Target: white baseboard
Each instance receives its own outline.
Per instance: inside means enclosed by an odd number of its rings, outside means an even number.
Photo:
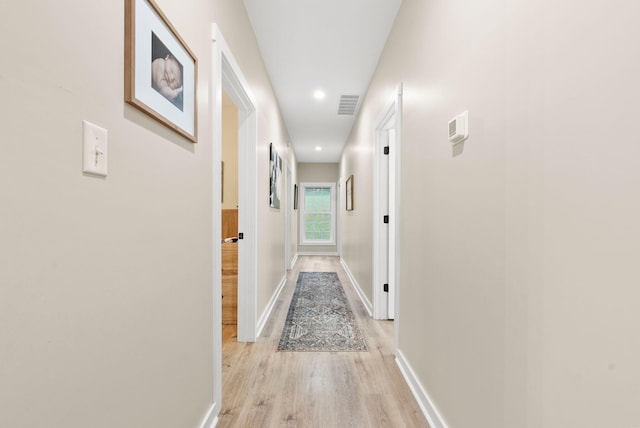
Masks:
[[[297,252],[299,256],[338,256],[338,252],[318,252],[305,251],[301,252]]]
[[[297,261],[299,255],[300,254],[296,253],[290,263],[289,270],[293,269],[294,266]]]
[[[350,280],[355,290],[366,309],[370,317],[372,317],[372,305],[361,288],[351,272],[343,258],[341,256],[340,261],[342,266]]]
[[[275,292],[272,296],[267,306],[267,307],[258,321],[256,338],[259,337],[265,325],[269,318],[277,300],[284,287],[286,283],[286,275],[282,277],[282,278]]]
[[[401,351],[397,349],[396,362],[406,381],[418,403],[431,428],[447,428],[447,424],[445,423],[444,419],[438,411],[435,404],[426,391],[415,374],[413,370]]]
[[[216,410],[216,403],[212,403],[201,425],[200,424],[200,428],[214,428],[217,424],[218,420],[218,416]]]

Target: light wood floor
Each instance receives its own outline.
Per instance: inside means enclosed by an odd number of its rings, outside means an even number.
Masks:
[[[223,398],[218,427],[283,427],[338,428],[347,427],[429,427],[396,364],[393,353],[393,321],[372,321],[336,257],[303,256],[299,258],[294,269],[287,276],[287,283],[261,336],[254,344],[236,342],[236,326],[223,326]],[[337,271],[359,326],[365,335],[369,352],[278,352],[277,347],[299,271]]]

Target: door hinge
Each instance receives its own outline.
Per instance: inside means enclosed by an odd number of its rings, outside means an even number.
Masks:
[[[389,222],[389,215],[385,215],[383,218],[383,220],[384,224],[388,224]]]
[[[384,292],[388,292],[389,290],[389,284],[384,284],[383,289]]]
[[[243,239],[243,233],[239,233],[238,235],[238,239]]]
[[[389,146],[385,146],[384,149],[384,155],[389,155],[390,146],[389,148]]]

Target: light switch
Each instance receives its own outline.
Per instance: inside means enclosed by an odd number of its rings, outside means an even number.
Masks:
[[[463,141],[467,139],[469,134],[468,125],[468,111],[465,111],[452,119],[448,123],[449,137],[449,141],[454,145]]]
[[[83,172],[94,174],[107,177],[107,140],[108,132],[107,130],[89,122],[83,120]]]

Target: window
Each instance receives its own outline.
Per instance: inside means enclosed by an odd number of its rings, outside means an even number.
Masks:
[[[335,183],[301,183],[300,237],[301,245],[335,245]]]

